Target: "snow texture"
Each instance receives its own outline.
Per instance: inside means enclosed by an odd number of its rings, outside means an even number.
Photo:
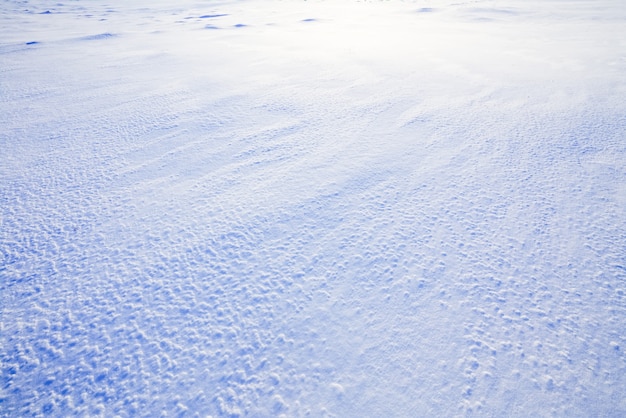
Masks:
[[[0,416],[291,417],[513,416],[626,417],[626,8],[621,0],[416,0],[412,1],[176,0],[109,2],[98,0],[5,0],[0,3]]]

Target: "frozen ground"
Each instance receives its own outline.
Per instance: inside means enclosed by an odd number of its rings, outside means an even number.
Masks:
[[[622,0],[344,1],[251,0],[201,1],[5,0],[0,3],[0,311],[0,416],[142,416],[287,417],[518,416],[617,417],[626,415],[626,9]]]

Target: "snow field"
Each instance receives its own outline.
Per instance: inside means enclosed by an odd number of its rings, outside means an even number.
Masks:
[[[9,1],[0,6],[0,170],[1,228],[0,307],[1,416],[616,416],[625,415],[626,149],[625,11],[618,1],[333,2],[311,1],[136,2],[114,6],[95,0],[66,3]]]

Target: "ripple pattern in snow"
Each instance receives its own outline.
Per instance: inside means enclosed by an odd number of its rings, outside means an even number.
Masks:
[[[626,12],[620,1],[403,1],[134,1],[127,4],[10,0],[0,6],[0,416],[381,417],[394,416],[622,416],[626,414]]]

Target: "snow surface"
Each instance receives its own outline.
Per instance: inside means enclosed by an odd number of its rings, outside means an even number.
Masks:
[[[626,416],[626,13],[623,0],[417,0],[413,1],[175,0],[108,2],[101,0],[5,0],[0,3],[0,357],[1,365],[0,416],[178,416],[251,417],[552,416],[575,417]]]

